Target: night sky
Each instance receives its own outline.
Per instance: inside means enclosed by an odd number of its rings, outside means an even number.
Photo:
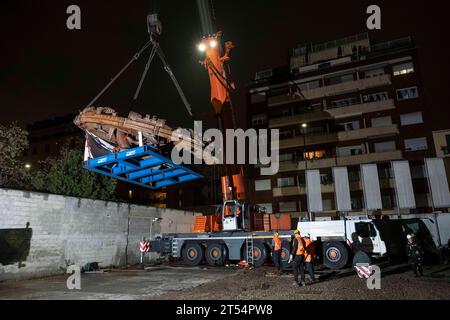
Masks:
[[[24,124],[80,111],[147,40],[146,18],[149,2],[145,0],[127,1],[43,1],[16,1],[2,0],[0,4],[0,90],[1,124],[15,121]],[[287,64],[288,50],[304,42],[330,40],[367,31],[366,26],[366,7],[371,4],[379,4],[382,10],[382,30],[369,33],[373,39],[380,41],[411,35],[419,48],[422,78],[425,86],[428,106],[438,117],[432,119],[434,128],[448,128],[449,105],[447,96],[450,71],[450,47],[448,39],[448,10],[444,7],[445,1],[428,2],[424,1],[337,1],[215,0],[214,4],[217,26],[224,31],[225,39],[234,40],[236,48],[233,55],[233,74],[239,89],[235,104],[241,124],[244,118],[245,98],[245,87],[259,70]],[[209,83],[206,72],[198,63],[200,56],[196,48],[201,36],[200,21],[195,1],[161,0],[160,17],[163,23],[162,48],[190,102],[197,119],[213,109],[209,103]],[[163,70],[159,60],[155,60],[134,110],[141,113],[155,114],[169,120],[168,124],[190,126],[191,120],[168,76]],[[132,98],[147,58],[146,54],[124,75],[96,105],[112,107],[123,113],[129,112]],[[82,31],[71,31],[66,28],[66,8],[71,4],[78,4],[82,11]]]

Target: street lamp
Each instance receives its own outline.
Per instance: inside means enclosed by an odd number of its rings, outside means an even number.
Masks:
[[[25,168],[29,170],[30,168],[31,170],[31,164],[25,164]]]
[[[305,182],[307,183],[306,178],[307,180],[307,170],[308,158],[306,148],[306,130],[308,126],[308,124],[306,123],[304,123],[301,125],[302,129],[303,139],[304,145],[303,143],[304,148],[303,153],[304,151],[305,170]],[[308,212],[309,217],[309,221],[313,221],[311,219],[311,214],[312,213]],[[309,208],[309,203],[308,206]],[[309,209],[308,210],[309,212]]]
[[[307,165],[306,147],[306,130],[308,126],[308,124],[306,123],[304,123],[301,125],[302,129],[303,139],[304,145],[303,143],[304,149],[304,153],[305,165],[305,169]]]

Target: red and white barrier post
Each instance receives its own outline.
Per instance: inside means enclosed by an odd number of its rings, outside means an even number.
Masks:
[[[145,236],[142,241],[139,244],[139,249],[141,254],[140,255],[140,262],[143,266],[143,261],[145,253],[148,253],[150,250],[150,241],[145,240]]]

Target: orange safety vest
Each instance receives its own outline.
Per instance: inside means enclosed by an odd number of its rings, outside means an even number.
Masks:
[[[274,251],[278,251],[281,250],[282,246],[282,241],[279,237],[275,237],[274,235],[273,240],[275,245],[274,247]]]
[[[308,262],[312,262],[314,259],[314,255],[315,251],[313,242],[310,239],[306,238],[304,240],[303,238],[305,245],[305,252],[306,250],[305,257],[305,261]]]
[[[304,242],[301,236],[297,235],[296,234],[295,238],[298,242],[297,248],[296,255],[301,255],[305,254],[305,251]]]

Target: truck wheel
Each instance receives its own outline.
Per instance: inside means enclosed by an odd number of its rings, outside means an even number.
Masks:
[[[338,242],[326,242],[323,246],[323,262],[325,266],[331,269],[341,269],[347,265],[349,257],[347,249],[342,243]]]
[[[291,265],[289,264],[288,263],[290,255],[290,242],[288,241],[283,241],[282,243],[281,262],[281,267],[283,270],[291,268]]]
[[[209,265],[214,266],[223,266],[227,257],[228,254],[226,246],[222,244],[218,243],[212,243],[207,246],[205,253],[205,258]]]
[[[204,252],[203,248],[200,244],[196,243],[188,243],[184,246],[182,254],[183,260],[187,265],[194,266],[199,265],[202,261],[204,257]]]
[[[267,259],[268,252],[264,244],[259,242],[254,242],[253,247],[253,266],[258,267],[262,266],[266,261]],[[245,243],[242,250],[242,258],[243,260],[247,260],[247,249]]]

